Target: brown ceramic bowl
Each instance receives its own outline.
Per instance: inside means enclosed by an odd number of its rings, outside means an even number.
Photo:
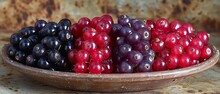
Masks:
[[[53,71],[35,68],[24,65],[12,60],[7,56],[6,52],[9,45],[7,43],[2,49],[2,57],[4,62],[10,67],[22,73],[28,77],[29,77],[38,81],[45,84],[60,88],[75,90],[80,91],[85,91],[106,92],[123,92],[136,91],[140,91],[159,88],[165,87],[176,83],[182,81],[185,77],[201,72],[210,68],[214,65],[216,64],[219,59],[219,50],[217,50],[213,45],[213,55],[207,60],[196,65],[185,68],[164,71],[154,72],[140,73],[118,74],[81,74],[66,72]]]

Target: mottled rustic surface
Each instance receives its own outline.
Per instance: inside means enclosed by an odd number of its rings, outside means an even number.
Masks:
[[[160,17],[164,17],[169,19],[171,21],[177,19],[183,22],[190,22],[195,26],[197,30],[205,29],[206,31],[210,32],[211,36],[211,43],[217,46],[217,48],[220,48],[220,32],[219,34],[220,26],[220,0],[158,0],[0,0],[0,48],[6,43],[8,43],[8,39],[11,33],[18,31],[21,27],[29,25],[33,25],[37,19],[44,19],[47,21],[54,21],[58,22],[62,18],[70,18],[72,22],[76,22],[81,17],[85,16],[91,18],[95,16],[100,16],[104,13],[108,13],[112,15],[114,19],[119,15],[124,14],[141,19],[152,19],[154,20]],[[88,93],[86,92],[81,92],[65,90],[59,89],[44,85],[33,80],[27,78],[23,75],[17,72],[10,69],[3,64],[0,57],[0,94],[40,94],[44,93],[55,94],[83,93]],[[205,93],[203,94],[212,93],[220,93],[220,63],[218,62],[215,66],[208,70],[204,72],[191,76],[183,83],[181,83],[164,88],[155,90],[148,91],[136,92],[134,93],[154,93],[158,94],[162,93],[166,94],[170,93],[177,94],[188,93],[192,94],[196,93],[198,94]]]

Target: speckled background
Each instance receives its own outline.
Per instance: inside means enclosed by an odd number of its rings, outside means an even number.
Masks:
[[[91,18],[96,16],[100,16],[105,13],[111,14],[116,22],[117,15],[124,14],[144,20],[149,19],[153,19],[154,21],[158,18],[163,17],[169,19],[169,21],[175,20],[179,20],[184,23],[187,22],[192,23],[195,27],[197,31],[203,29],[210,33],[211,37],[210,39],[210,43],[215,45],[219,50],[220,46],[220,32],[220,0],[0,0],[0,48],[9,41],[9,37],[11,33],[16,32],[22,27],[25,26],[34,25],[34,22],[38,19],[43,19],[47,21],[53,21],[58,22],[62,18],[67,18],[71,19],[72,23],[77,22],[81,17],[85,16]],[[160,94],[186,94],[184,93],[199,94],[203,93],[206,94],[220,94],[220,61],[215,66],[208,70],[204,72],[199,73],[189,77],[185,82],[170,86],[165,88],[148,91],[138,92],[133,93],[145,94],[149,93]],[[87,92],[79,92],[55,88],[36,82],[13,70],[12,70],[4,65],[0,57],[0,94],[43,94],[47,93],[52,94],[89,93]]]

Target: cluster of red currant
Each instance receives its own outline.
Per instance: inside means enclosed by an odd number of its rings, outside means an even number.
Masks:
[[[95,17],[91,20],[88,18],[84,17],[79,20],[78,23],[73,24],[70,29],[70,30],[75,37],[77,38],[74,44],[75,48],[68,52],[68,60],[74,64],[74,71],[77,73],[86,73],[88,72],[94,74],[107,73],[111,73],[112,71],[112,64],[111,60],[107,60],[110,58],[110,45],[109,47],[110,41],[110,36],[108,35],[111,30],[111,25],[113,24],[113,20],[111,16],[107,15],[104,15],[100,17]]]
[[[153,70],[156,71],[160,71],[170,69],[182,68],[197,64],[198,63],[203,61],[212,56],[212,49],[209,45],[208,47],[209,36],[207,32],[203,31],[201,31],[196,34],[195,35],[195,30],[191,24],[187,23],[183,24],[178,21],[172,21],[170,24],[167,19],[163,18],[159,18],[155,23],[151,20],[147,20],[146,23],[150,30],[151,28],[152,36],[151,43],[151,47],[156,53],[156,57],[153,64]]]

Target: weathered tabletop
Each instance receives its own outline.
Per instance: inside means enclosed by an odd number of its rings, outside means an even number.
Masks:
[[[2,59],[1,57],[0,59],[0,94],[49,94],[60,94],[79,93],[89,93],[87,92],[82,92],[67,90],[60,89],[48,86],[37,82],[33,80],[28,78],[21,74],[17,72],[12,70],[3,64]],[[220,63],[218,62],[217,64],[208,70],[194,75],[190,76],[182,83],[181,83],[164,88],[149,91],[133,92],[131,93],[144,93],[144,94],[148,93],[152,93],[175,94],[181,94],[185,93],[198,94],[209,94],[209,93],[213,94],[220,93]],[[218,36],[220,36],[220,34],[217,34],[211,33],[211,43],[215,45],[219,50],[220,46],[220,39],[218,39]],[[9,34],[4,34],[0,33],[0,47],[1,49],[4,44],[8,43],[8,40]]]

